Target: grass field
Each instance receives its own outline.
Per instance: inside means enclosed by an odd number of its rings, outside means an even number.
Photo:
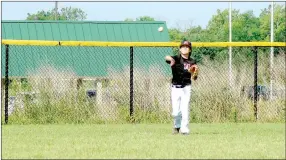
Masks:
[[[182,135],[172,135],[172,129],[170,124],[132,124],[80,125],[2,125],[2,158],[77,158],[178,158],[249,158],[266,158],[285,159],[285,123],[276,124],[272,123],[225,123],[219,124],[190,124],[191,134],[186,136]]]

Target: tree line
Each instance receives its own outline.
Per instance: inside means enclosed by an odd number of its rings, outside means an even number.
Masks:
[[[234,9],[232,11],[232,42],[250,42],[261,41],[270,42],[270,23],[271,7],[269,4],[268,8],[262,9],[259,16],[255,16],[252,10],[247,11],[242,13],[238,10]],[[205,28],[203,28],[200,26],[188,26],[183,30],[179,28],[169,28],[168,30],[170,38],[170,41],[174,41],[178,42],[184,39],[195,42],[229,42],[229,15],[228,17],[229,12],[228,9],[220,10],[219,8],[216,13],[212,17]],[[47,11],[42,10],[32,14],[28,13],[27,20],[55,20],[55,12],[57,15],[57,19],[60,20],[81,21],[86,19],[87,15],[82,9],[78,8],[67,7],[61,9],[56,13],[54,9]],[[274,42],[285,42],[286,29],[285,28],[286,24],[285,17],[285,5],[274,4]],[[208,55],[211,59],[215,59],[217,57],[224,59],[220,55],[226,49],[218,48],[202,48],[199,53],[194,54],[195,58],[196,58],[200,61],[204,55]],[[155,21],[156,19],[152,17],[148,16],[141,16],[135,19],[127,18],[123,21]],[[247,55],[251,57],[251,52],[247,53],[244,53],[244,58],[247,58]],[[275,49],[275,55],[280,54],[279,49]]]

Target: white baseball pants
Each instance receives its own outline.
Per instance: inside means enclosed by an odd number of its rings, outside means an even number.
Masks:
[[[190,106],[191,87],[191,85],[188,85],[183,88],[176,88],[172,85],[171,95],[172,107],[172,115],[174,118],[174,128],[180,128],[180,132],[183,133],[189,133],[189,124]]]

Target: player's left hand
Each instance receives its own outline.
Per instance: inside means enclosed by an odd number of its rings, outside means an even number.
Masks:
[[[188,71],[192,74],[192,78],[195,80],[197,80],[198,76],[198,66],[195,64],[191,66],[190,67]]]
[[[195,64],[194,64],[190,66],[188,70],[189,72],[193,74],[195,72],[198,70],[198,66]]]

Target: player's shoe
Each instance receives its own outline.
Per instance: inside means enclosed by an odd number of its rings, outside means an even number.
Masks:
[[[173,134],[178,134],[180,130],[180,128],[174,128],[173,130]]]
[[[183,128],[180,130],[180,133],[183,135],[189,135],[189,129]]]

